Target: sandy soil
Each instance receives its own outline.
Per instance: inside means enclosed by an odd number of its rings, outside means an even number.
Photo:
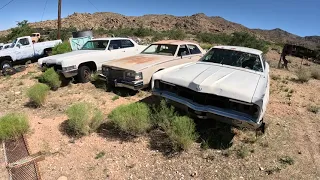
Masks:
[[[199,122],[200,131],[212,130],[220,144],[233,142],[230,147],[214,147],[207,149],[202,149],[199,143],[194,143],[192,148],[188,151],[174,154],[167,153],[166,138],[160,130],[154,130],[146,135],[133,139],[129,139],[118,134],[111,128],[106,126],[101,127],[99,132],[79,139],[74,139],[66,135],[62,129],[62,125],[67,118],[65,114],[65,109],[75,102],[84,101],[92,103],[100,108],[106,116],[113,109],[120,105],[135,102],[147,98],[151,95],[147,92],[142,92],[132,96],[128,94],[114,101],[111,99],[117,94],[110,92],[106,92],[90,83],[86,84],[72,84],[55,91],[51,91],[46,103],[43,107],[35,109],[27,106],[28,100],[25,94],[28,88],[38,81],[34,78],[40,74],[35,65],[30,65],[26,70],[11,77],[1,77],[0,82],[0,115],[15,111],[24,112],[30,117],[31,131],[26,135],[32,153],[42,152],[46,153],[46,158],[39,163],[41,175],[44,180],[55,180],[64,175],[70,179],[153,179],[320,179],[320,115],[308,111],[306,107],[311,104],[320,106],[320,81],[312,79],[307,83],[301,84],[293,81],[295,68],[299,67],[301,59],[290,57],[291,62],[289,71],[271,68],[271,75],[281,77],[276,80],[271,80],[271,95],[265,119],[268,125],[267,131],[264,135],[256,137],[254,132],[240,130],[227,126],[219,125],[209,122]],[[279,54],[271,52],[267,55],[271,65],[277,64]],[[280,159],[288,156],[294,162],[292,165],[284,163]],[[243,151],[247,154],[243,159],[237,155]],[[293,90],[291,98],[287,94],[286,89]],[[102,152],[106,155],[96,159],[97,154]]]

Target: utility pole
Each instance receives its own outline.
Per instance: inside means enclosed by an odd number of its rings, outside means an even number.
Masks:
[[[61,25],[61,1],[63,0],[58,0],[58,28],[57,39],[58,39],[62,38],[60,37]]]

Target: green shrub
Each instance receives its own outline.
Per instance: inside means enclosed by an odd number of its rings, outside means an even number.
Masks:
[[[201,48],[205,50],[208,50],[212,47],[214,46],[212,44],[204,43],[200,43]]]
[[[257,39],[256,37],[248,33],[244,32],[236,32],[234,33],[233,33],[231,38],[228,44],[228,45],[237,46],[242,46],[257,49],[263,51],[265,54],[268,50],[268,42],[261,40]]]
[[[38,83],[28,89],[27,94],[27,95],[32,103],[38,107],[42,106],[44,103],[49,92],[50,88],[46,84]]]
[[[68,117],[67,126],[67,130],[74,135],[79,136],[83,135],[87,135],[95,131],[101,124],[103,120],[103,115],[101,111],[88,103],[81,102],[75,104],[71,106],[67,109],[66,113]]]
[[[320,80],[320,66],[316,66],[316,67],[311,68],[311,77],[315,79]]]
[[[298,81],[304,83],[302,82],[307,82],[309,81],[311,77],[310,74],[306,69],[300,68],[297,72],[296,70],[296,75],[298,79]]]
[[[172,29],[174,30],[170,30],[166,32],[164,33],[166,33],[168,38],[171,39],[180,40],[184,40],[186,37],[186,33],[184,31],[177,29]]]
[[[177,116],[178,116],[176,112],[175,111],[174,107],[172,106],[169,107],[165,101],[163,100],[161,100],[159,107],[153,107],[152,120],[152,121],[154,125],[159,127],[166,131],[167,130],[171,128],[171,123],[173,119]]]
[[[13,139],[18,137],[23,134],[28,132],[29,130],[29,123],[26,115],[17,113],[10,113],[0,118],[0,140],[4,140]]]
[[[229,43],[231,39],[231,35],[226,34],[222,33],[216,34],[218,33],[198,33],[196,37],[198,41],[211,44],[229,44]]]
[[[320,107],[314,105],[311,105],[307,106],[307,109],[308,111],[313,113],[316,114],[319,112],[320,108]]]
[[[180,148],[185,150],[189,148],[192,143],[196,140],[198,136],[196,132],[195,124],[193,121],[193,120],[186,116],[176,116],[173,120],[171,124],[171,128],[168,133],[167,131],[169,137],[172,141],[174,144],[176,148]]]
[[[137,103],[133,103],[128,105],[122,105],[113,110],[108,116],[114,126],[127,133],[133,135],[141,134],[146,132],[151,126],[150,110],[148,106],[144,103],[138,102]]]
[[[61,82],[59,74],[55,72],[56,71],[52,68],[50,68],[45,71],[45,72],[41,74],[39,78],[39,82],[44,83],[50,86],[51,88],[51,89],[55,90],[59,88],[61,86]]]
[[[69,52],[73,51],[72,50],[70,44],[68,41],[64,41],[64,42],[57,45],[53,47],[52,51],[52,55],[61,54]]]

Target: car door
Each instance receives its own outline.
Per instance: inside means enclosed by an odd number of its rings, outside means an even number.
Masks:
[[[17,43],[15,47],[16,49],[15,48],[16,58],[17,60],[31,58],[35,55],[34,54],[33,44],[31,44],[28,38],[21,38]]]
[[[137,47],[135,47],[134,43],[130,42],[132,41],[128,39],[124,39],[122,40],[121,41],[121,49],[123,50],[123,54],[122,57],[126,57],[135,55],[139,52],[136,51],[138,51]]]
[[[120,58],[124,57],[125,50],[123,49],[122,48],[121,44],[121,40],[111,40],[108,47],[108,52],[109,50],[108,56],[109,56],[108,60],[120,59]]]

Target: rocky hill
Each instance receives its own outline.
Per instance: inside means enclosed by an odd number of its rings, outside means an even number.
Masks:
[[[181,29],[187,32],[195,33],[204,32],[225,33],[229,34],[234,32],[243,31],[253,34],[260,38],[270,41],[280,43],[292,43],[314,48],[320,45],[319,37],[301,37],[279,29],[268,30],[254,29],[250,29],[242,25],[226,20],[221,17],[209,17],[202,13],[196,14],[189,16],[158,15],[153,14],[141,16],[125,16],[121,14],[106,12],[93,13],[95,14],[83,13],[75,13],[67,17],[62,19],[62,27],[66,28],[69,27],[74,27],[80,30],[93,28],[94,29],[102,28],[106,29],[117,28],[135,28],[142,27],[160,31],[174,29]],[[38,28],[56,29],[57,20],[49,20],[46,21],[31,23],[31,27]],[[9,31],[0,33],[0,35],[6,34]]]

